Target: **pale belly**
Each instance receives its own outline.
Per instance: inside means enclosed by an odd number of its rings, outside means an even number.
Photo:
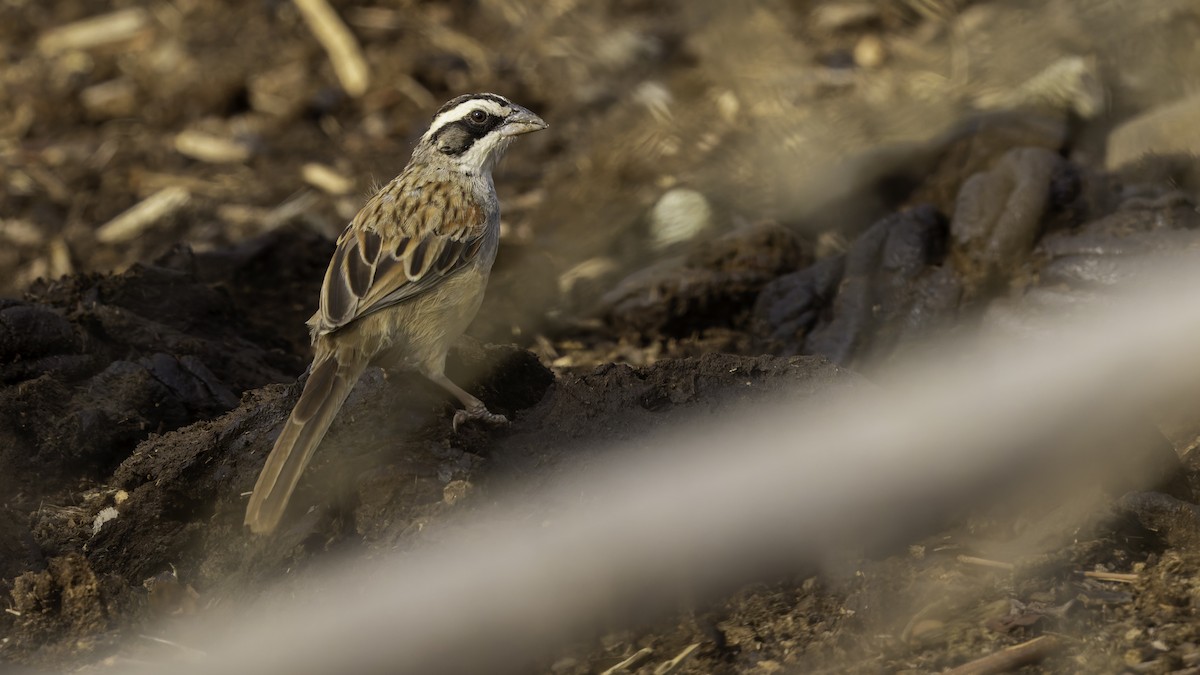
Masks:
[[[362,342],[372,346],[367,349],[374,354],[370,363],[391,370],[408,367],[420,370],[441,372],[447,350],[462,335],[477,313],[486,288],[487,274],[478,265],[465,269],[444,280],[434,288],[412,300],[378,312],[355,322]]]

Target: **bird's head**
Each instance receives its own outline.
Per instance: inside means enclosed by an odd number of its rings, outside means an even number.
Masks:
[[[422,137],[414,153],[414,158],[441,164],[447,163],[465,173],[482,173],[490,171],[516,136],[541,130],[549,126],[539,116],[499,95],[481,93],[463,95],[450,100],[436,112],[429,128]]]

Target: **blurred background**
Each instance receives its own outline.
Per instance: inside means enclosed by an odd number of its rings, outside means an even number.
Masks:
[[[10,294],[36,280],[76,272],[120,270],[159,257],[180,241],[199,251],[243,242],[286,226],[334,238],[374,187],[399,172],[434,109],[460,92],[495,90],[554,120],[551,131],[524,140],[499,170],[507,246],[499,285],[478,330],[483,338],[530,340],[550,308],[590,312],[614,311],[621,322],[655,321],[612,290],[634,270],[688,251],[687,245],[749,225],[778,224],[800,235],[791,259],[774,261],[779,270],[845,250],[856,235],[897,208],[928,203],[950,218],[960,184],[1013,147],[1041,147],[1077,158],[1087,168],[1120,167],[1149,149],[1186,154],[1195,148],[1188,126],[1132,129],[1114,147],[1109,137],[1117,124],[1194,94],[1198,85],[1195,8],[1184,0],[1155,2],[900,0],[821,2],[520,2],[512,0],[338,4],[320,11],[288,2],[43,3],[8,0],[1,8],[6,67],[2,77],[0,278]],[[1187,121],[1193,109],[1179,108],[1170,119]],[[676,334],[698,327],[685,319]]]
[[[1024,334],[1028,320],[1070,315],[1118,283],[1141,277],[1145,254],[1187,251],[1200,245],[1200,7],[1192,0],[393,0],[0,1],[0,425],[0,487],[8,494],[0,525],[0,590],[12,598],[0,624],[0,661],[53,668],[99,663],[162,616],[193,615],[331,553],[404,549],[515,485],[547,483],[565,466],[593,461],[594,447],[719,410],[744,384],[770,400],[784,387],[810,392],[871,376],[923,348],[928,336],[993,330]],[[1195,518],[1191,451],[1200,440],[1200,418],[1182,397],[1122,411],[1119,437],[1127,481],[1072,513],[1071,536],[1032,554],[1029,512],[958,513],[956,537],[1025,536],[1021,559],[977,555],[986,545],[924,541],[866,553],[827,578],[813,569],[684,603],[665,619],[614,620],[562,653],[534,657],[529,672],[622,672],[936,671],[1049,632],[1109,637],[1036,657],[1057,672],[1198,672],[1200,657],[1194,611],[1200,535],[1160,540],[1162,512]],[[402,169],[434,110],[451,97],[480,90],[502,94],[542,115],[550,129],[518,141],[495,173],[503,211],[502,247],[485,306],[451,367],[479,376],[484,399],[519,419],[512,432],[449,434],[438,394],[407,380],[387,409],[371,395],[394,386],[371,374],[345,412],[360,428],[338,427],[300,500],[314,507],[274,543],[249,543],[239,524],[244,497],[309,356],[306,326],[334,239],[372,191]],[[1133,534],[1111,525],[1113,510],[1147,526]],[[1158,502],[1117,503],[1129,489],[1151,490]],[[903,586],[905,609],[875,609]],[[930,599],[931,588],[950,583],[959,595]],[[1079,574],[1110,573],[1109,586]]]

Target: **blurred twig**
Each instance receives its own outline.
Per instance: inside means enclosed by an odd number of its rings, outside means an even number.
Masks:
[[[1060,646],[1060,641],[1053,636],[1044,635],[968,663],[946,672],[946,675],[988,675],[1005,672],[1043,660]]]
[[[53,54],[73,50],[83,50],[124,41],[133,38],[148,24],[149,16],[142,8],[131,8],[53,28],[39,38],[37,44],[38,49],[45,54]]]
[[[1138,574],[1094,571],[1087,571],[1083,572],[1083,577],[1104,581],[1123,583],[1136,583],[1139,579]]]
[[[183,187],[174,186],[164,188],[117,216],[99,228],[96,233],[97,240],[106,243],[115,243],[127,241],[137,237],[143,231],[184,207],[192,199],[189,191]]]
[[[700,647],[700,643],[693,643],[685,648],[677,655],[672,659],[661,664],[653,671],[655,675],[669,675],[675,672],[688,660],[689,660]]]
[[[311,162],[302,165],[302,177],[304,181],[328,194],[337,195],[343,195],[352,192],[354,188],[354,181],[343,175],[333,168],[323,164]]]
[[[369,70],[360,46],[350,30],[325,0],[293,0],[315,37],[327,52],[340,83],[348,95],[358,98],[367,91],[370,79]]]
[[[959,563],[1009,571],[1013,571],[1016,567],[1011,563],[992,560],[972,556],[960,555],[956,557]]]
[[[634,654],[604,671],[601,675],[625,675],[636,670],[647,660],[654,654],[653,650],[649,648],[643,648]]]
[[[237,163],[244,162],[251,157],[251,149],[245,145],[231,139],[193,130],[186,130],[175,136],[174,147],[179,153],[194,159],[210,163]]]

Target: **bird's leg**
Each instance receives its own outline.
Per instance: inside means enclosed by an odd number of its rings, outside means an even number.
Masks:
[[[456,412],[453,421],[453,427],[456,433],[460,424],[472,419],[484,421],[493,424],[505,424],[508,420],[502,415],[491,413],[481,401],[452,382],[443,372],[426,373],[427,377],[450,393],[462,403],[464,409]]]

